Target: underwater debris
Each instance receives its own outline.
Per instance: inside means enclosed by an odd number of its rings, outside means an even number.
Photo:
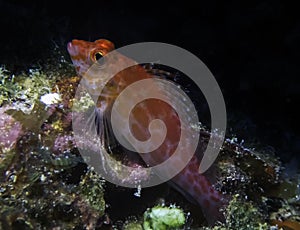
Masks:
[[[185,224],[186,219],[183,211],[179,208],[171,206],[170,207],[160,206],[156,206],[152,208],[147,210],[144,214],[144,219],[143,226],[145,230],[152,230],[158,229],[162,230],[173,229],[177,229],[181,227]]]

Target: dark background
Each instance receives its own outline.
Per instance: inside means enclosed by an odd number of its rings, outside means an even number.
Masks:
[[[117,47],[137,42],[153,41],[171,43],[186,49],[199,57],[209,68],[216,78],[223,92],[228,111],[229,121],[228,133],[235,133],[239,140],[244,139],[249,141],[255,137],[266,146],[272,146],[279,156],[286,162],[299,161],[300,140],[298,119],[299,115],[298,108],[300,100],[299,60],[300,54],[300,24],[299,7],[295,4],[276,0],[250,1],[246,3],[242,1],[199,1],[199,7],[186,1],[165,3],[150,1],[131,2],[127,1],[71,1],[46,1],[0,0],[0,28],[1,32],[0,41],[1,46],[0,57],[0,64],[4,64],[10,71],[15,72],[33,67],[38,64],[45,65],[47,59],[57,47],[66,55],[66,59],[70,61],[65,48],[68,41],[75,38],[88,40],[92,41],[99,38],[106,38],[114,42]]]

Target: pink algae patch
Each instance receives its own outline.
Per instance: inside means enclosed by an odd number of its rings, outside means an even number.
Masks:
[[[1,107],[0,110],[0,149],[4,150],[8,150],[12,148],[22,133],[22,125],[12,117],[12,116],[5,113],[6,110],[11,109],[10,107]]]

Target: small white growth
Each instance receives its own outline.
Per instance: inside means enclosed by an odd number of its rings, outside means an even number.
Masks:
[[[138,185],[137,190],[134,194],[134,196],[139,197],[141,197],[141,185]]]
[[[232,144],[239,142],[237,141],[239,140],[235,137],[230,138],[232,139],[228,139],[226,140],[230,142],[230,144]]]
[[[59,94],[57,93],[48,93],[50,94],[46,94],[40,97],[42,98],[40,99],[41,101],[42,102],[47,105],[50,105],[61,101],[61,98]]]
[[[41,182],[45,182],[46,178],[44,174],[42,174],[40,178]]]

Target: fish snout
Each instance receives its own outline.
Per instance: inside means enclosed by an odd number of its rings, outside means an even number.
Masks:
[[[69,53],[71,56],[75,56],[77,52],[76,45],[75,47],[73,41],[69,42],[68,41],[67,48],[67,49]]]

